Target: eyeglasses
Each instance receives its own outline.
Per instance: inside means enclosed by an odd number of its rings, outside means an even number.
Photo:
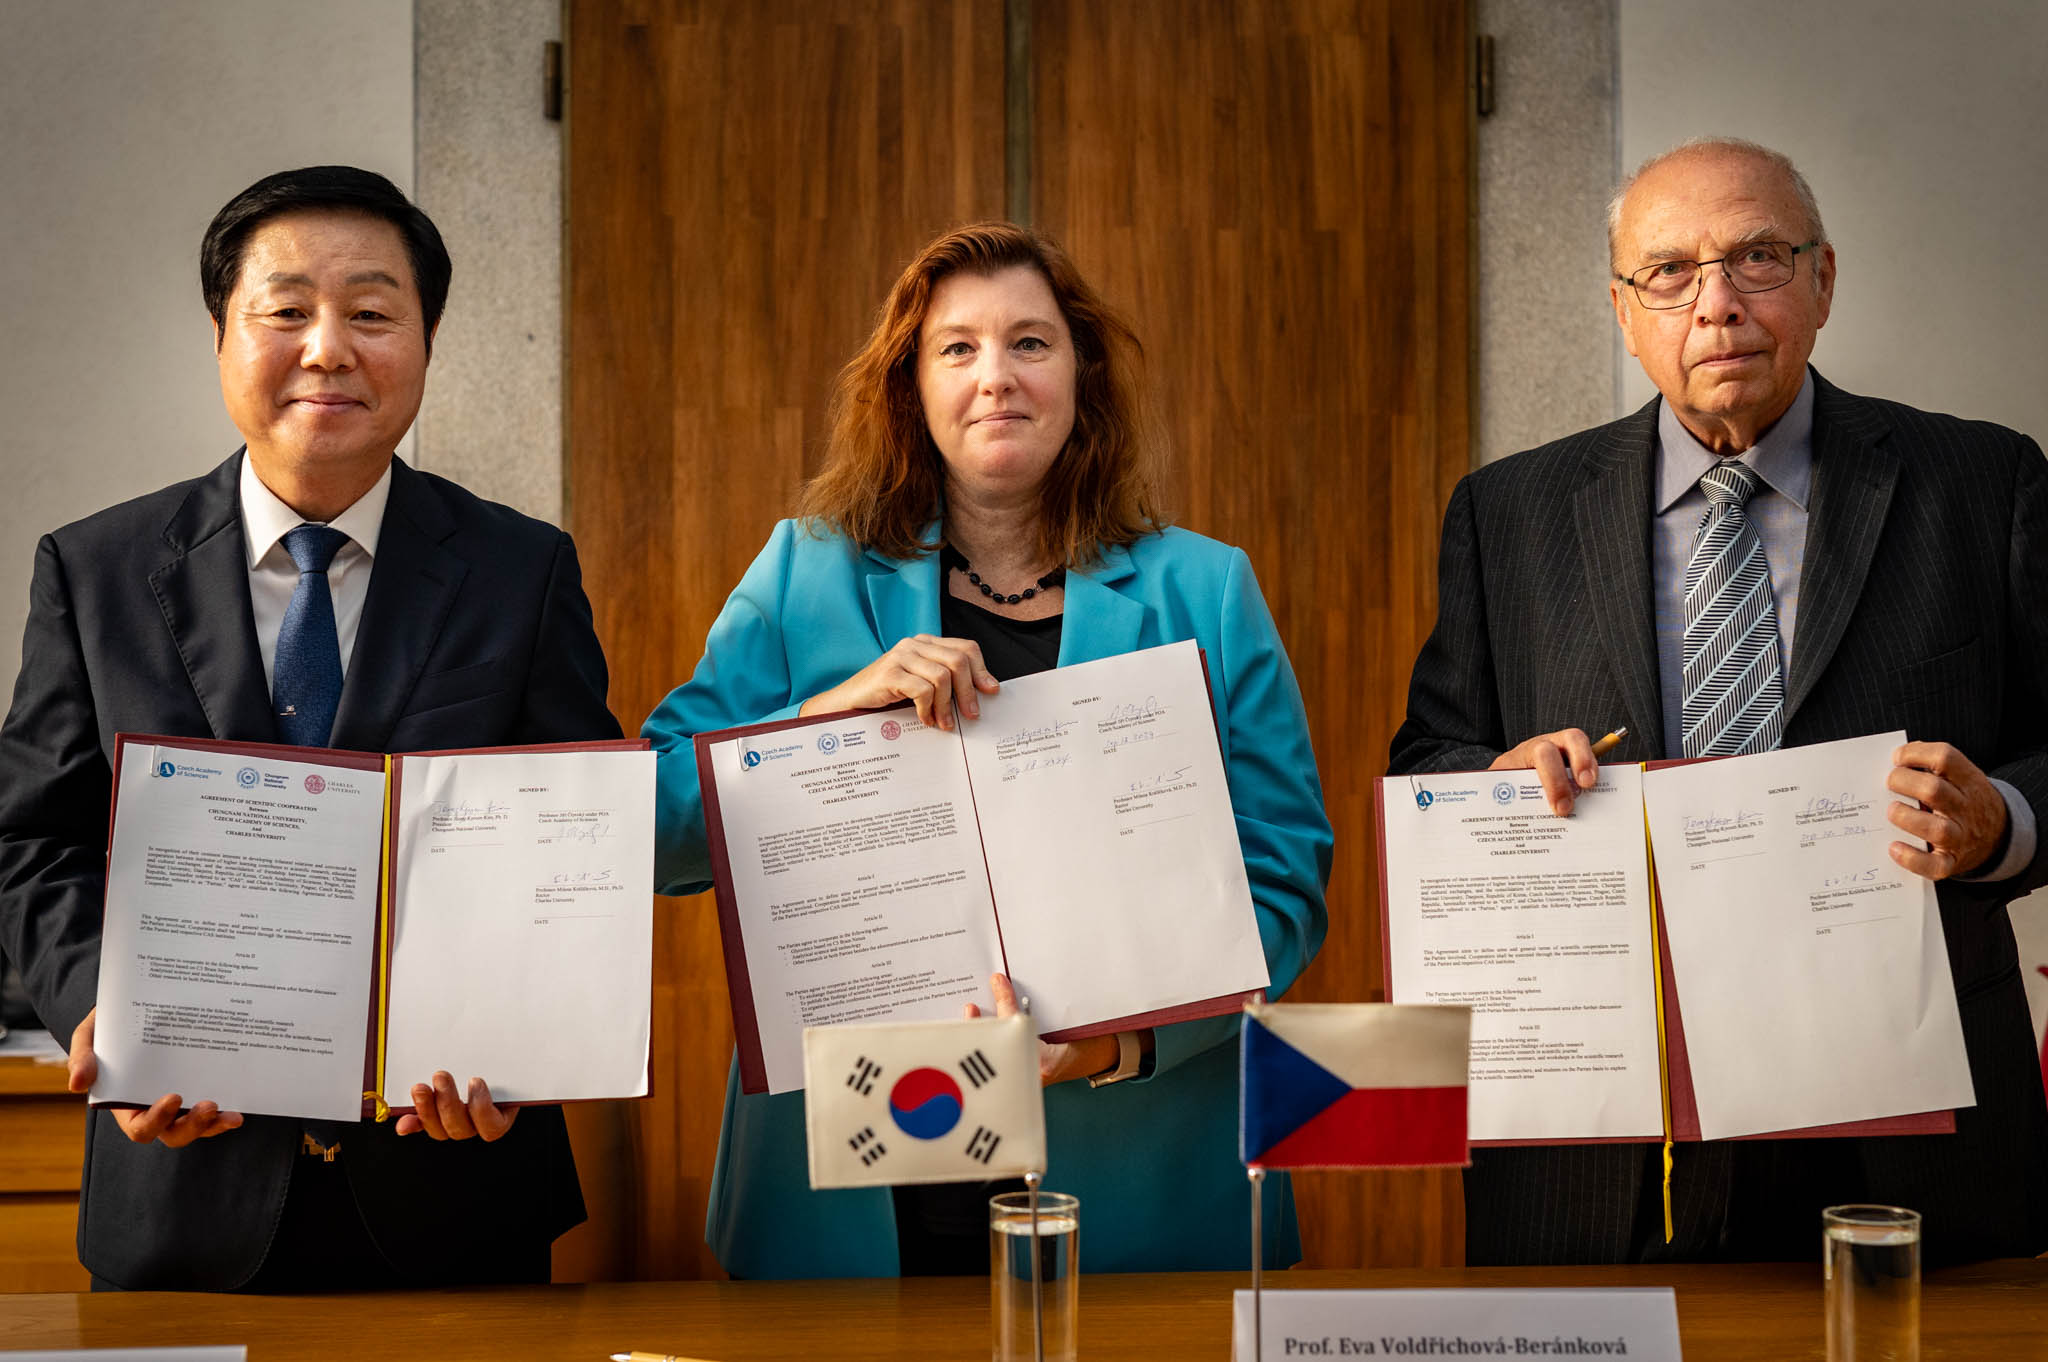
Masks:
[[[1693,303],[1701,289],[1706,267],[1719,264],[1733,289],[1748,294],[1772,291],[1789,283],[1796,273],[1796,257],[1821,245],[1817,240],[1795,246],[1783,241],[1751,242],[1720,258],[1705,261],[1675,260],[1654,263],[1625,276],[1615,276],[1617,282],[1628,283],[1643,306],[1654,310],[1673,309]]]

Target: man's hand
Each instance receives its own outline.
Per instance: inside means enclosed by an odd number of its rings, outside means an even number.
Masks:
[[[512,1126],[520,1109],[516,1106],[498,1107],[492,1103],[489,1087],[481,1078],[471,1077],[465,1095],[458,1096],[455,1082],[448,1071],[436,1071],[430,1084],[415,1084],[411,1090],[415,1110],[400,1117],[395,1130],[400,1137],[424,1131],[435,1141],[468,1139],[477,1136],[488,1142],[501,1138]]]
[[[1040,1086],[1045,1087],[1103,1072],[1118,1064],[1120,1050],[1114,1035],[1054,1044],[1039,1042]],[[996,973],[990,979],[998,1017],[1012,1017],[1020,1012],[1015,987],[1005,974]],[[983,1014],[975,1003],[964,1004],[964,1016],[970,1020]]]
[[[1598,761],[1592,750],[1592,742],[1582,730],[1572,728],[1529,738],[1498,757],[1488,770],[1533,770],[1541,783],[1551,811],[1560,817],[1572,813],[1577,793],[1594,787],[1598,779]]]
[[[1908,742],[1893,752],[1894,768],[1887,782],[1888,789],[1919,804],[1892,803],[1886,811],[1890,821],[1903,832],[1929,842],[1927,851],[1896,841],[1889,845],[1890,856],[1903,868],[1934,881],[1978,871],[2007,835],[2009,811],[2002,793],[1966,755],[1947,743]]]
[[[115,1120],[129,1140],[142,1144],[160,1142],[169,1148],[181,1148],[199,1139],[209,1138],[241,1126],[243,1119],[240,1113],[221,1111],[216,1103],[206,1099],[181,1115],[182,1097],[174,1093],[166,1094],[145,1110],[110,1109]],[[97,1061],[93,1049],[96,1015],[95,1007],[73,1032],[68,1061],[68,1087],[73,1092],[86,1092],[97,1077]]]

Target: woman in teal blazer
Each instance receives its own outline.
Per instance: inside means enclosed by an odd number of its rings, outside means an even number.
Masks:
[[[780,523],[712,626],[698,669],[645,723],[658,754],[657,884],[662,893],[699,893],[712,879],[692,736],[733,725],[912,698],[926,721],[973,723],[975,695],[996,685],[974,640],[948,636],[948,620],[997,647],[1056,632],[1059,666],[1193,638],[1206,652],[1233,808],[1275,997],[1289,987],[1322,943],[1331,839],[1298,687],[1246,555],[1152,516],[1124,358],[1132,340],[1052,245],[1009,224],[980,224],[934,241],[899,279],[869,345],[842,374],[833,447],[799,519]],[[1127,1070],[1111,1037],[1044,1049],[1050,1188],[1080,1197],[1082,1267],[1093,1272],[1242,1268],[1248,1190],[1236,1148],[1236,1016],[1156,1027],[1132,1079],[1095,1086],[1070,1079]],[[731,1075],[707,1218],[707,1240],[730,1273],[747,1278],[884,1276],[899,1271],[896,1208],[889,1189],[809,1190],[801,1093],[743,1096]],[[1275,1175],[1265,1200],[1267,1265],[1296,1262],[1300,1245],[1289,1188]]]

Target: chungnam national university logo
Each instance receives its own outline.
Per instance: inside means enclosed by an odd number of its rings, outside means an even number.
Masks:
[[[763,759],[759,751],[747,750],[742,754],[742,765],[744,769],[751,769],[758,766]]]
[[[243,788],[253,788],[259,782],[259,774],[255,768],[249,767],[242,767],[237,773],[237,783]]]
[[[1511,782],[1503,781],[1496,784],[1492,792],[1493,797],[1497,803],[1504,805],[1512,803],[1515,797],[1515,787]]]
[[[884,721],[879,730],[880,734],[885,740],[894,741],[900,737],[903,730],[900,724],[892,719]]]
[[[156,769],[156,775],[160,778],[172,778],[175,774],[176,768],[173,762],[167,760],[159,763]]]
[[[1425,789],[1417,791],[1414,797],[1418,809],[1427,811],[1435,801],[1435,797],[1432,791]]]
[[[317,795],[323,792],[326,787],[326,783],[321,775],[313,773],[306,776],[303,783],[306,791],[310,794]]]
[[[817,742],[817,747],[820,752],[827,755],[834,753],[840,745],[840,741],[837,735],[829,731],[819,735]]]
[[[904,1074],[891,1089],[889,1099],[890,1113],[896,1124],[906,1134],[922,1140],[933,1140],[944,1136],[958,1124],[963,1108],[963,1095],[957,1083],[944,1071],[922,1066]]]

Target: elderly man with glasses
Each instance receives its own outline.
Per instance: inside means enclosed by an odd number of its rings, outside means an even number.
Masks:
[[[1807,182],[1784,156],[1748,142],[1691,142],[1645,164],[1610,205],[1611,301],[1626,344],[1661,394],[1634,415],[1483,468],[1456,488],[1443,527],[1438,621],[1414,668],[1406,721],[1393,741],[1391,770],[1534,769],[1558,815],[1595,779],[1588,727],[1628,726],[1617,760],[1730,755],[1904,729],[1890,780],[1895,861],[1935,882],[1978,1105],[1958,1112],[1955,1134],[1680,1145],[1671,1183],[1673,1234],[1666,1240],[1659,1150],[1653,1144],[1479,1150],[1466,1180],[1468,1261],[1479,1263],[1810,1258],[1823,1204],[1882,1200],[1925,1212],[1930,1261],[2034,1254],[2048,1248],[2048,1116],[2006,904],[2048,881],[2036,829],[2048,804],[2048,471],[2036,442],[2016,432],[1841,392],[1807,364],[1834,297],[1837,262]]]

